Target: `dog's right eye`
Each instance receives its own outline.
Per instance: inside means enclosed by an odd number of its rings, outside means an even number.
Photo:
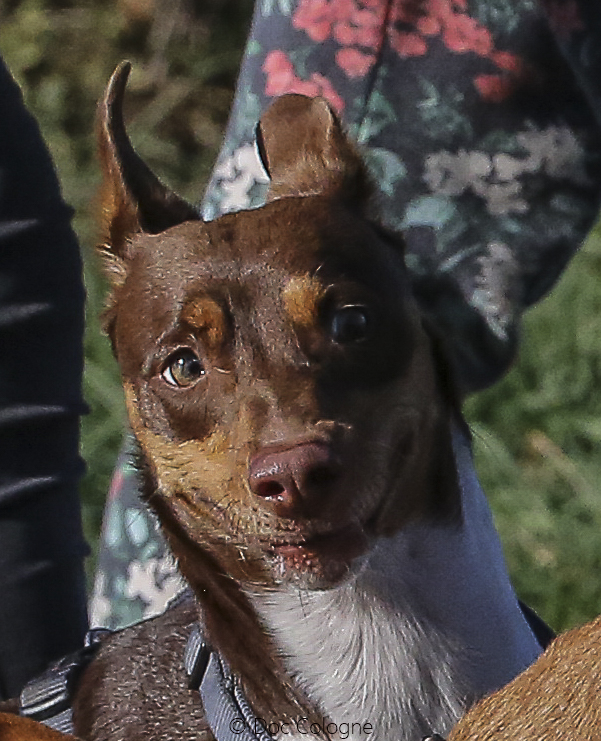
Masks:
[[[205,369],[197,355],[191,349],[183,348],[170,356],[161,374],[162,378],[170,385],[182,388],[189,387],[196,383],[205,373]]]
[[[370,319],[369,312],[366,306],[358,305],[346,305],[339,308],[333,313],[330,323],[330,333],[335,342],[346,345],[362,342],[369,336],[370,328]]]

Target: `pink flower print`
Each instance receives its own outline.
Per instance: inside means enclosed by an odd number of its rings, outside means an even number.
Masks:
[[[384,24],[388,7],[388,0],[300,0],[293,16],[293,26],[300,30],[304,30],[313,41],[320,43],[332,38],[341,46],[336,55],[337,64],[351,77],[357,77],[365,73],[373,66],[375,59],[373,52],[377,52],[383,42]]]
[[[319,96],[324,98],[338,114],[341,114],[344,109],[345,103],[342,97],[338,94],[329,80],[319,73],[313,73],[311,76],[311,82],[317,86],[317,91],[313,97]]]
[[[344,108],[344,101],[337,93],[328,79],[319,73],[313,73],[309,80],[303,80],[296,75],[291,61],[282,50],[273,50],[266,57],[262,68],[266,75],[265,94],[270,97],[275,97],[290,93],[302,94],[311,97],[322,97],[327,100],[334,109],[340,113]]]
[[[125,477],[124,472],[122,468],[118,468],[113,475],[110,485],[108,495],[108,500],[111,501],[116,499],[124,485]]]
[[[332,6],[324,0],[301,0],[292,18],[293,27],[299,30],[304,30],[311,39],[318,43],[322,43],[330,37],[332,25]]]
[[[463,52],[472,51],[481,56],[485,56],[489,55],[493,48],[492,36],[487,28],[479,24],[476,20],[465,14],[458,14],[448,18],[445,25],[443,35],[443,40],[446,46],[452,51],[461,53]]]
[[[272,50],[266,57],[262,69],[266,73],[267,79],[265,87],[265,93],[267,96],[274,97],[282,95],[290,91],[289,89],[294,80],[294,70],[291,62],[283,51],[279,50]]]
[[[333,38],[344,46],[357,45],[374,50],[380,45],[382,37],[382,31],[385,14],[385,7],[381,4],[381,8],[365,8],[365,0],[357,0],[363,7],[359,6],[355,0],[337,4],[337,10],[333,28]]]
[[[390,41],[392,48],[402,57],[409,57],[420,56],[426,53],[427,49],[426,41],[419,34],[413,33],[395,31],[391,34]]]
[[[498,103],[506,99],[515,89],[515,79],[507,75],[483,74],[478,76],[474,79],[474,83],[478,91],[483,98],[491,102]]]
[[[346,73],[350,77],[364,77],[376,61],[376,57],[372,54],[366,54],[352,47],[347,47],[339,50],[336,54],[336,62]]]
[[[491,60],[501,69],[516,75],[521,75],[525,72],[523,60],[514,54],[509,52],[495,52],[490,55]]]
[[[439,34],[441,30],[441,24],[438,18],[431,16],[423,16],[416,22],[416,28],[419,33],[426,36],[430,36]]]
[[[376,10],[383,16],[386,12],[387,0],[362,0],[362,3],[365,8]]]
[[[391,47],[402,57],[413,57],[427,54],[429,39],[435,36],[441,36],[443,42],[450,51],[459,54],[471,52],[494,63],[502,74],[479,75],[473,82],[482,96],[491,101],[500,101],[512,93],[524,72],[524,64],[519,57],[508,52],[496,51],[490,30],[468,14],[468,0],[420,0],[419,6],[409,0],[395,0],[387,32]],[[557,2],[562,0],[546,0],[546,2]],[[563,0],[570,3],[574,0]]]
[[[356,35],[356,29],[349,23],[337,23],[334,28],[333,33],[334,39],[343,46],[350,46],[355,43]]]

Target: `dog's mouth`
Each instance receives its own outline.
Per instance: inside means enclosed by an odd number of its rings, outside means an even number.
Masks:
[[[368,546],[368,540],[364,530],[360,525],[356,524],[310,537],[305,540],[291,543],[281,542],[275,542],[271,543],[271,549],[274,554],[285,558],[306,560],[312,557],[324,557],[344,561],[351,560],[358,556],[363,555]]]
[[[369,548],[370,542],[364,527],[358,522],[309,536],[301,540],[271,540],[262,543],[262,548],[269,559],[273,561],[282,577],[297,577],[304,576],[316,578],[320,582],[325,581],[330,582],[337,581],[350,571],[355,560],[365,555]]]

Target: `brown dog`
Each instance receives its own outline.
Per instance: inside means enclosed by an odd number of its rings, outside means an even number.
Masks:
[[[107,639],[81,681],[73,701],[75,731],[83,739],[192,739],[212,737],[197,691],[189,689],[182,658],[192,625],[200,619],[207,640],[232,670],[235,684],[275,736],[306,736],[305,721],[337,738],[414,740],[434,730],[445,735],[474,700],[508,682],[539,656],[540,648],[511,589],[488,507],[474,475],[467,436],[444,356],[413,298],[400,238],[383,231],[369,216],[370,192],[362,161],[325,102],[292,95],[276,101],[261,120],[257,143],[272,185],[266,206],[203,223],[193,208],[166,189],[137,157],[126,136],[120,110],[129,68],[126,64],[114,74],[101,107],[101,153],[104,175],[105,259],[113,290],[105,320],[122,373],[130,422],[139,445],[146,499],[158,516],[193,595],[159,617]]]

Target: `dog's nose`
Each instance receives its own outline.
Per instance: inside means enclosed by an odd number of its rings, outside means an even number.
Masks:
[[[252,458],[249,465],[249,485],[254,494],[268,501],[272,506],[276,514],[281,517],[310,516],[316,504],[326,496],[328,488],[340,474],[340,466],[328,445],[316,442],[299,444],[286,449],[274,448],[261,451]]]

